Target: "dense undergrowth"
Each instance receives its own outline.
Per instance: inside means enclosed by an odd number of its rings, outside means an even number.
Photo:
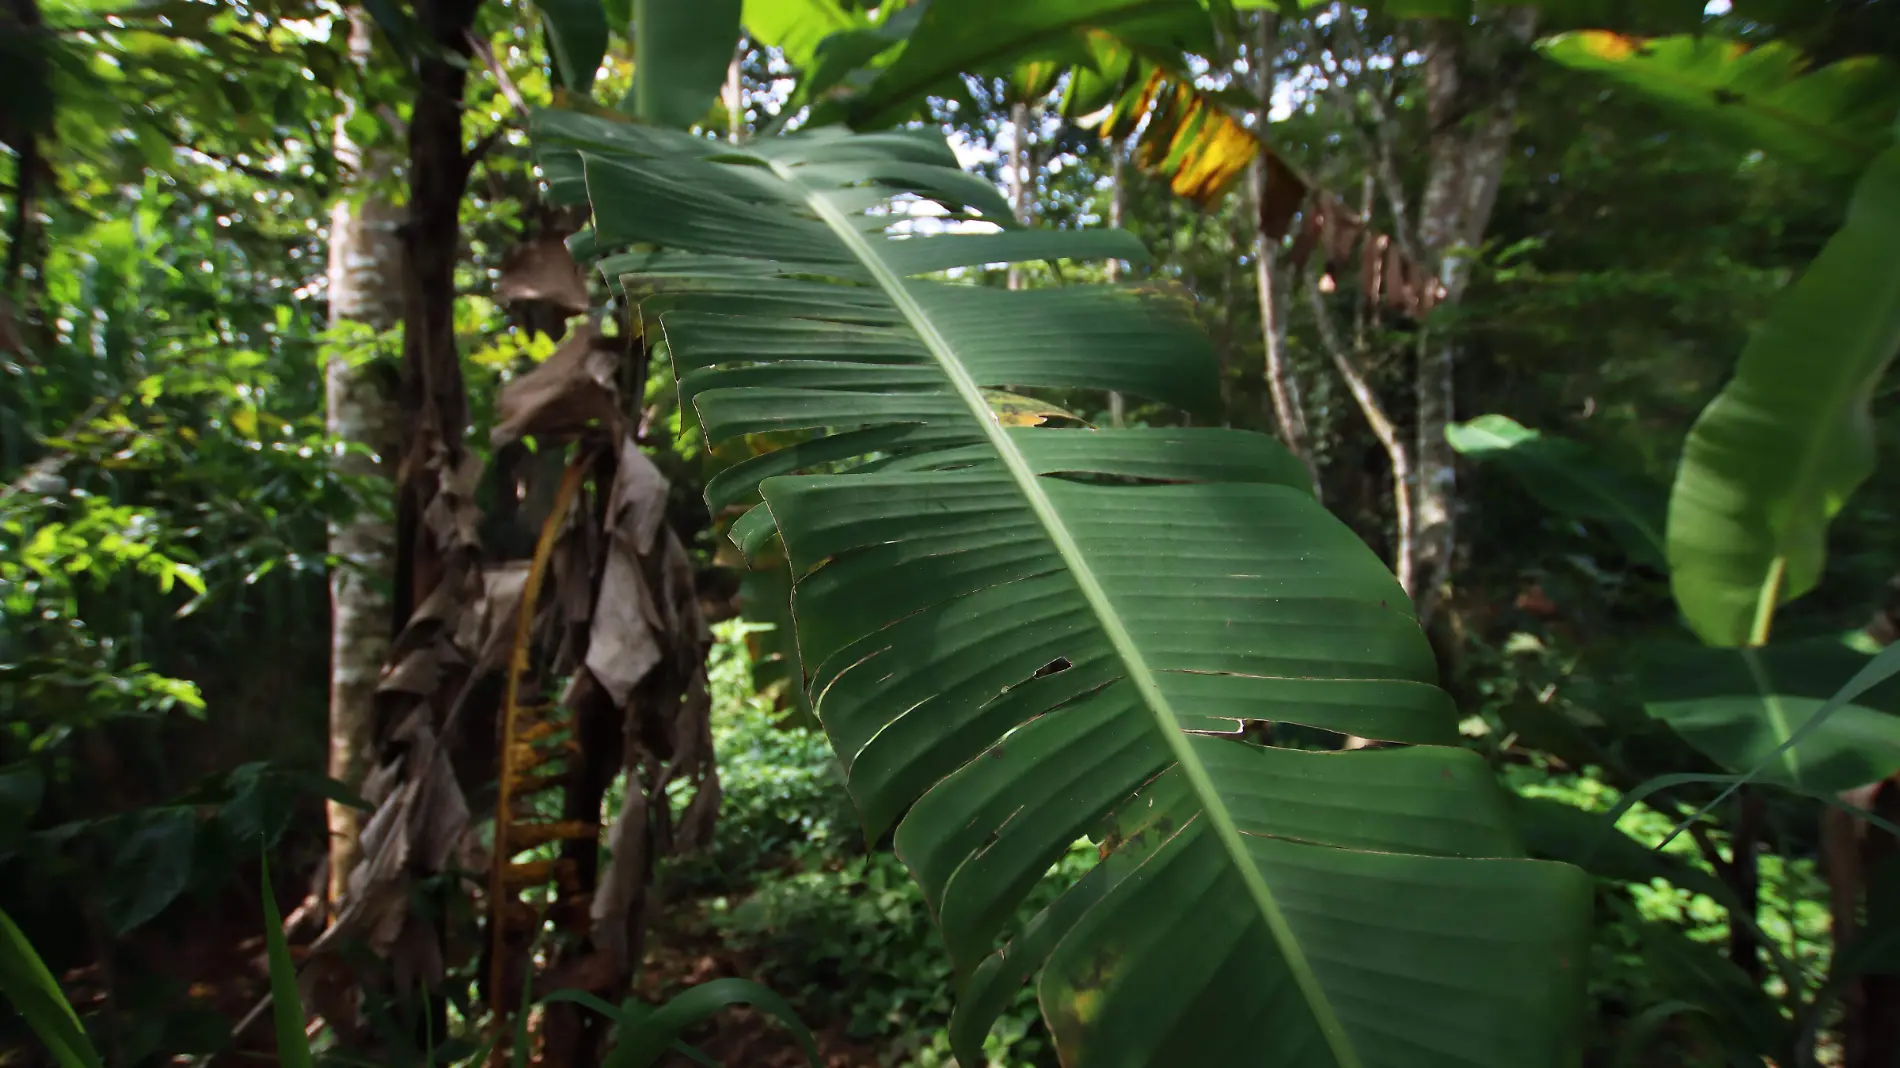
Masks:
[[[660,938],[703,939],[758,967],[753,976],[788,998],[815,1029],[835,1023],[843,1035],[877,1049],[884,1063],[940,1068],[954,1064],[946,1030],[955,996],[951,971],[922,893],[900,859],[887,849],[869,850],[823,732],[785,723],[785,714],[752,688],[746,623],[724,624],[711,661],[715,738],[724,796],[719,827],[711,850],[676,863],[666,877],[671,891],[686,898],[665,920]],[[1056,1064],[1036,1009],[1033,989],[1026,987],[992,1033],[985,1052],[997,1068],[1040,1068]],[[1063,887],[1086,871],[1095,850],[1084,840],[1056,866]],[[1026,907],[1037,910],[1054,898],[1056,887],[1046,887]]]

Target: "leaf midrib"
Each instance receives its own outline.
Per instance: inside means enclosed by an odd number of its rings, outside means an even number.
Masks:
[[[903,278],[886,266],[870,242],[822,194],[799,183],[793,169],[776,160],[767,161],[775,174],[803,194],[806,204],[864,266],[922,340],[1003,461],[1098,620],[1192,788],[1229,859],[1238,872],[1309,1007],[1338,1068],[1363,1068],[1344,1028],[1264,878],[1250,856],[1242,836],[1138,646],[1121,621],[1106,592],[1034,470],[993,414],[980,389],[947,340],[905,287]]]

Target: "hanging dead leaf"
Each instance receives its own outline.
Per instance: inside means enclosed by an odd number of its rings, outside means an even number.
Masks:
[[[590,302],[585,275],[567,248],[563,235],[555,231],[544,231],[535,239],[516,246],[505,255],[495,293],[495,300],[502,305],[535,302],[543,303],[568,316],[583,314],[590,308]]]
[[[566,440],[590,425],[610,423],[617,418],[613,377],[619,359],[617,342],[603,336],[597,324],[589,323],[576,330],[546,361],[503,387],[496,401],[497,422],[491,433],[491,445],[497,449],[531,435],[539,439]]]
[[[1264,148],[1265,185],[1259,204],[1259,225],[1262,233],[1275,243],[1282,240],[1288,232],[1297,213],[1311,191],[1309,186],[1278,153]]]

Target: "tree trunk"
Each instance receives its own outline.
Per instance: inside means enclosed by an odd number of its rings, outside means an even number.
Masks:
[[[1730,960],[1755,983],[1761,983],[1765,968],[1756,934],[1760,908],[1760,876],[1759,847],[1765,828],[1766,813],[1765,802],[1759,790],[1739,789],[1736,799],[1738,817],[1732,829],[1730,866],[1724,873],[1725,879],[1745,913],[1748,922],[1731,922],[1728,949]]]
[[[733,143],[739,142],[743,131],[745,116],[745,97],[741,73],[742,63],[748,49],[746,39],[742,36],[735,48],[734,54],[730,61],[722,93],[723,101],[728,113],[728,140]]]
[[[1006,159],[1009,176],[1008,185],[1012,211],[1018,223],[1027,224],[1030,220],[1033,177],[1029,170],[1028,132],[1032,110],[1025,102],[1011,105],[1011,143]],[[1011,264],[1008,269],[1007,287],[1010,291],[1023,288],[1025,280],[1020,264]]]
[[[1850,959],[1862,951],[1859,939],[1890,937],[1892,929],[1891,898],[1899,845],[1890,834],[1872,830],[1867,822],[1842,809],[1830,807],[1821,813],[1823,853],[1830,892],[1834,960]],[[1900,976],[1870,972],[1852,977],[1842,992],[1843,1017],[1839,1026],[1843,1068],[1889,1068],[1900,1063]],[[1842,801],[1891,820],[1900,819],[1900,782],[1890,779],[1841,794]],[[1889,581],[1886,601],[1864,629],[1869,638],[1884,648],[1900,639],[1900,575]],[[1866,908],[1867,930],[1862,930],[1862,908]]]
[[[1254,191],[1256,281],[1265,354],[1265,374],[1277,429],[1284,444],[1306,466],[1316,497],[1322,492],[1319,470],[1311,450],[1302,399],[1286,353],[1287,289],[1278,275],[1278,239],[1266,232],[1263,206],[1267,201],[1269,174],[1263,154],[1254,160],[1251,183]],[[1276,16],[1264,11],[1259,16],[1252,62],[1256,93],[1261,103],[1255,118],[1256,128],[1263,131],[1268,123],[1275,80]]]
[[[459,212],[474,159],[464,148],[463,100],[471,51],[467,35],[481,0],[423,0],[415,8],[423,32],[443,51],[416,59],[417,92],[409,126],[409,211],[401,230],[405,262],[403,297],[404,332],[400,399],[403,416],[403,483],[399,488],[396,618],[406,621],[444,576],[442,549],[423,526],[423,511],[435,494],[434,477],[458,468],[466,451],[467,404],[454,331],[454,276],[460,250]]]
[[[1108,218],[1109,227],[1118,229],[1122,226],[1125,198],[1123,187],[1125,143],[1118,141],[1110,141],[1108,147],[1111,158],[1111,195]],[[1111,427],[1122,427],[1125,422],[1125,401],[1121,392],[1111,391],[1109,397]],[[1119,282],[1121,276],[1122,260],[1110,259],[1106,265],[1106,281],[1111,285]]]
[[[1468,47],[1478,31],[1448,22],[1435,24],[1425,54],[1428,174],[1419,214],[1418,248],[1444,288],[1443,304],[1457,303],[1468,281],[1468,256],[1483,238],[1498,192],[1517,108],[1515,77],[1495,55],[1488,65],[1503,82],[1492,100],[1476,100],[1463,82]],[[1413,495],[1419,539],[1415,596],[1421,624],[1428,626],[1448,590],[1455,543],[1456,456],[1444,435],[1455,414],[1456,341],[1422,331],[1415,372],[1417,469]],[[1499,46],[1527,42],[1534,28],[1534,14],[1518,10],[1504,17]]]
[[[6,259],[0,269],[0,351],[26,355],[50,340],[38,297],[44,290],[38,203],[40,181],[52,178],[44,154],[44,139],[52,135],[53,100],[47,42],[34,42],[23,51],[25,69],[15,72],[12,84],[25,88],[30,99],[11,101],[0,109],[0,143],[12,148],[16,156],[14,209],[7,236]],[[0,10],[0,33],[25,39],[46,33],[38,0],[9,0]],[[56,192],[56,183],[48,181],[48,186]]]
[[[396,623],[388,593],[391,582],[394,531],[386,513],[364,510],[331,525],[328,545],[337,563],[329,577],[332,608],[328,773],[353,791],[359,787],[374,750],[374,696]],[[363,323],[379,335],[400,323],[401,248],[396,210],[372,191],[391,177],[392,162],[384,153],[366,152],[351,141],[346,124],[356,107],[347,101],[334,126],[333,147],[346,184],[332,211],[328,270],[329,324]],[[339,475],[388,482],[398,423],[390,377],[380,359],[366,359],[351,346],[332,353],[325,366],[326,430],[344,446],[335,461]],[[339,901],[360,855],[361,812],[333,801],[327,804],[329,839],[329,901]],[[372,42],[371,21],[361,10],[351,10],[348,52],[359,69],[367,68]]]

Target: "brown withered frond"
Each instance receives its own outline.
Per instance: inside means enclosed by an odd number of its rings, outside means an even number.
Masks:
[[[389,959],[400,983],[434,982],[469,937],[411,912],[414,889],[455,871],[485,871],[487,928],[480,940],[487,999],[506,1013],[524,990],[568,987],[608,993],[627,982],[641,955],[653,861],[708,841],[720,794],[712,760],[705,658],[712,639],[699,608],[690,557],[665,519],[669,483],[639,448],[616,385],[629,346],[588,324],[575,331],[549,360],[506,385],[497,400],[496,453],[516,452],[532,436],[535,460],[509,469],[502,491],[517,500],[513,515],[540,533],[528,558],[489,559],[477,534],[484,519],[473,502],[481,468],[472,461],[427,463],[418,472],[432,489],[421,517],[438,548],[442,577],[399,636],[379,693],[387,727],[365,796],[378,808],[364,831],[364,857],[334,924],[312,951],[356,941]],[[555,1063],[582,1063],[599,1038],[558,1005],[544,1013],[540,1053]],[[484,858],[473,841],[468,795],[496,782],[494,846]],[[611,827],[601,827],[602,798],[623,775],[627,802]],[[676,818],[667,811],[669,782],[693,781],[691,800]],[[530,982],[537,956],[549,964]]]

